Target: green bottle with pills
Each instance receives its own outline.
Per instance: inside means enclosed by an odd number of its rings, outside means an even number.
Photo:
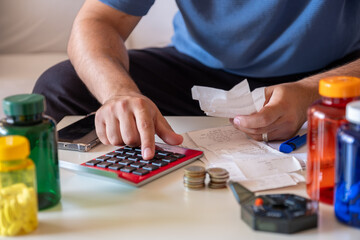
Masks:
[[[29,233],[36,229],[38,225],[37,212],[38,213],[36,187],[36,177],[35,166],[32,160],[28,158],[30,151],[30,145],[28,139],[22,136],[7,136],[3,137],[0,137],[0,236],[14,236]]]

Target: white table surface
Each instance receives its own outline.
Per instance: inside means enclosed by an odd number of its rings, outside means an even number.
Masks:
[[[30,234],[18,237],[15,239],[100,239],[154,239],[158,240],[183,239],[214,239],[218,240],[243,239],[259,239],[263,240],[272,239],[312,239],[337,240],[360,239],[360,230],[338,223],[335,218],[332,206],[321,204],[320,208],[318,228],[304,231],[292,235],[254,231],[240,219],[240,207],[229,189],[220,189],[186,190],[182,184],[183,168],[175,171],[140,188],[129,187],[124,185],[80,175],[61,169],[61,184],[62,196],[61,203],[53,208],[39,212],[39,228]],[[227,119],[204,117],[166,117],[174,130],[179,133],[229,124]],[[59,159],[76,158],[83,162],[114,149],[114,147],[101,145],[86,153],[59,150]],[[300,184],[294,187],[279,189],[261,193],[293,193],[305,196],[305,184]],[[71,117],[61,122],[59,126],[69,123]],[[192,165],[203,165],[197,159]]]

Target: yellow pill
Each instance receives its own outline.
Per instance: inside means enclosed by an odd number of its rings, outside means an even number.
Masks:
[[[10,199],[9,204],[10,202],[10,207],[11,211],[13,214],[15,220],[19,219],[21,217],[21,213],[22,209],[17,202],[15,196],[14,197]]]
[[[4,195],[0,193],[0,208],[4,207],[3,206],[3,204],[5,197],[6,196],[2,196]]]
[[[8,223],[10,223],[14,221],[14,216],[11,210],[10,205],[8,201],[6,201],[4,205],[4,211],[5,219],[6,219]]]
[[[37,228],[37,219],[35,224],[35,222],[31,222],[24,224],[23,223],[23,228],[25,233],[28,233],[32,231]]]
[[[20,221],[16,221],[12,223],[9,227],[7,231],[7,233],[9,236],[13,236],[18,234],[20,231],[22,226],[22,222]]]
[[[5,228],[0,227],[0,235],[5,236],[6,235],[7,229]]]
[[[6,228],[7,224],[7,222],[4,215],[4,211],[2,210],[0,210],[0,227]]]
[[[30,224],[25,224],[22,226],[25,233],[29,233],[34,230],[34,227]]]
[[[35,223],[37,225],[38,224],[38,220],[37,215],[35,212],[34,214],[30,215],[30,217],[29,221]]]
[[[25,205],[26,203],[26,198],[23,193],[25,191],[20,192],[18,195],[17,193],[16,199],[17,197],[17,202],[21,205]]]
[[[23,191],[23,189],[25,189],[28,187],[23,183],[18,183],[11,185],[11,189],[12,187],[13,191],[16,191],[17,193]]]
[[[30,187],[31,188],[27,188],[29,195],[30,200],[32,201],[37,200],[37,194],[34,188]]]
[[[27,188],[25,184],[21,183],[16,183],[18,184],[14,184],[8,187],[6,187],[2,189],[1,190],[2,194],[5,195],[15,195],[21,192],[25,188]]]
[[[24,188],[22,192],[21,191],[21,195],[22,197],[24,202],[28,203],[33,197],[31,192],[29,188]]]
[[[4,211],[1,211],[0,214],[0,235],[5,235],[7,230],[8,225],[5,218],[4,213]]]

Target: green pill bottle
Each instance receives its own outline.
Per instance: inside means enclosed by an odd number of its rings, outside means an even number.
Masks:
[[[15,135],[20,135],[26,137],[30,143],[30,154],[29,158],[32,159],[36,167],[37,184],[38,206],[40,210],[54,206],[59,202],[61,197],[59,175],[59,169],[57,145],[57,135],[55,122],[49,117],[44,115],[45,104],[45,100],[44,96],[37,94],[21,94],[7,97],[3,100],[3,107],[6,117],[0,121],[0,136]]]

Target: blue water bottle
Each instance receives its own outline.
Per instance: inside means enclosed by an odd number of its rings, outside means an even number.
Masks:
[[[346,118],[349,123],[342,125],[339,129],[337,133],[336,158],[335,187],[335,200],[334,204],[336,217],[339,221],[352,226],[360,228],[360,101],[353,101],[355,102],[348,103],[346,107]]]

